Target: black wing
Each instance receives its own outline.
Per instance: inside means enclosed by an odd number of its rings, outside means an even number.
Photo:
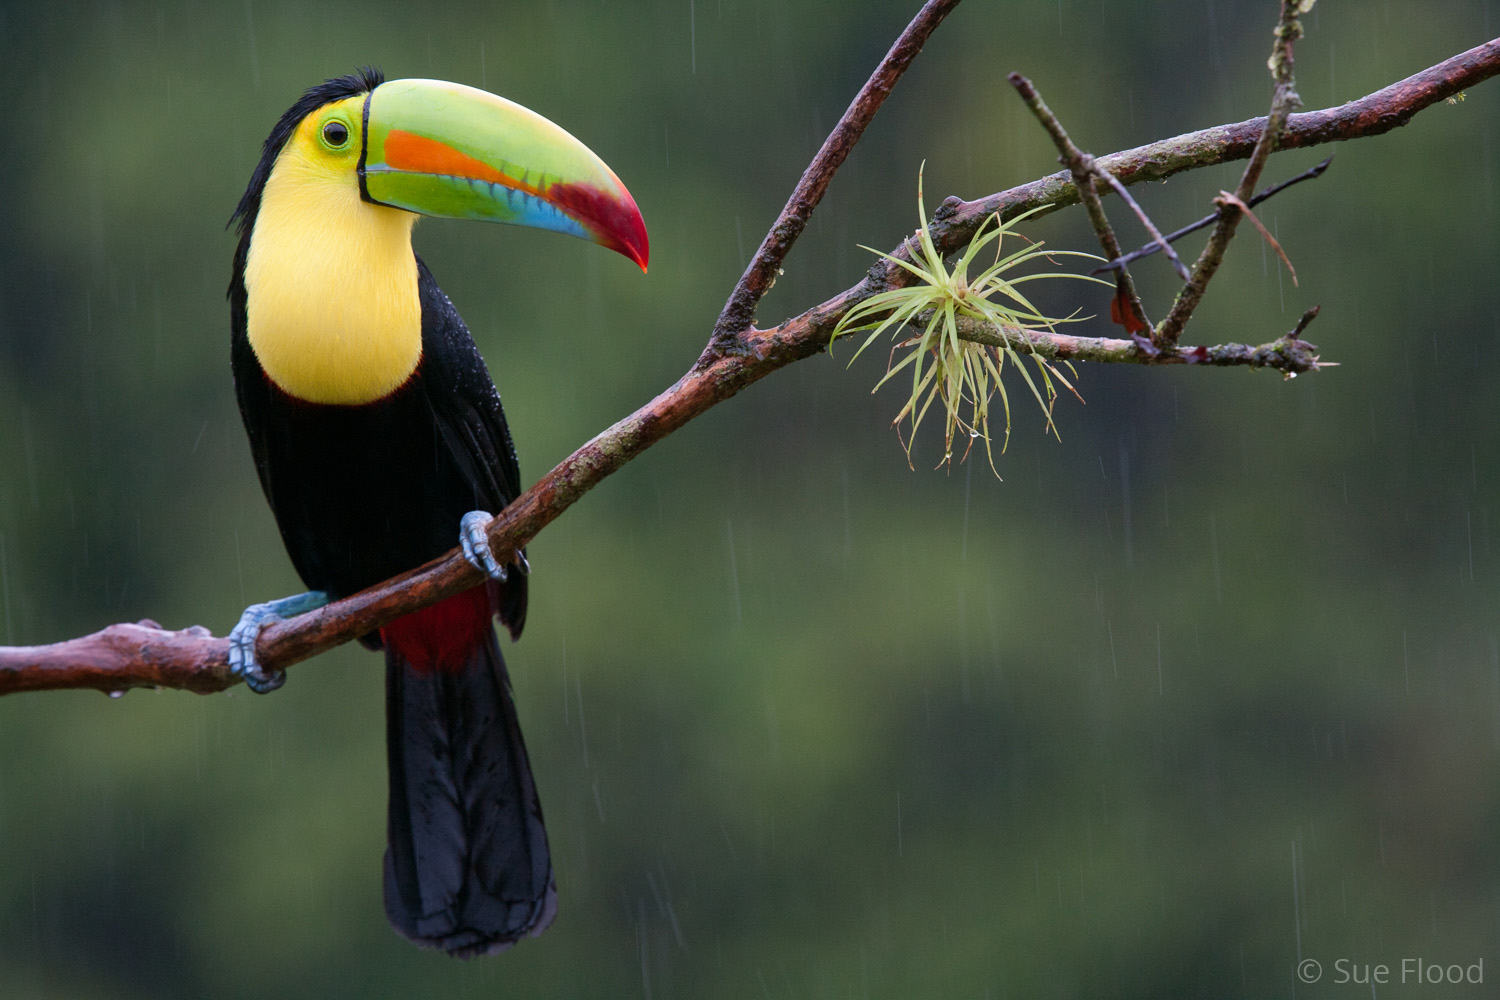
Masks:
[[[483,359],[463,321],[426,266],[418,256],[418,282],[422,321],[423,358],[421,364],[423,391],[446,446],[474,491],[475,507],[498,513],[521,493],[519,465],[498,392]],[[527,588],[525,576],[513,571],[509,580],[502,588],[498,615],[514,637],[518,637],[525,621]]]

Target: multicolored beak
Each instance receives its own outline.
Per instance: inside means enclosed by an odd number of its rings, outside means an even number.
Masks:
[[[633,198],[608,166],[581,142],[549,120],[511,101],[472,87],[436,80],[406,79],[383,83],[368,94],[365,105],[365,146],[359,168],[360,191],[366,200],[430,216],[509,223],[576,235],[624,254],[646,270],[649,253],[646,226]]]

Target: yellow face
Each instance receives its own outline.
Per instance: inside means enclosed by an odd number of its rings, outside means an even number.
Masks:
[[[303,182],[358,188],[356,169],[361,146],[360,131],[364,99],[362,95],[324,106],[305,117],[288,140],[279,157],[272,176],[279,170],[295,171]]]
[[[421,330],[416,267],[410,236],[415,214],[361,200],[357,175],[363,95],[326,105],[304,118],[279,155],[267,181],[251,237],[245,272],[249,340],[261,365],[274,382],[292,396],[312,402],[351,405],[374,402],[390,394],[411,376],[421,358]]]

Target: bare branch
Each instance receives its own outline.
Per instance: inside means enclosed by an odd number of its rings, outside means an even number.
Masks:
[[[90,689],[116,694],[135,687],[167,687],[207,694],[223,690],[240,682],[230,674],[227,661],[228,639],[214,638],[206,627],[194,626],[178,631],[165,630],[151,620],[111,625],[97,633],[45,646],[31,647],[0,647],[0,694],[39,690]]]
[[[1235,202],[1224,202],[1214,231],[1195,264],[1191,277],[1152,338],[1159,349],[1173,348],[1220,265],[1241,218],[1236,202],[1241,205],[1249,199],[1293,109],[1302,103],[1294,88],[1293,63],[1293,46],[1303,33],[1299,17],[1312,7],[1316,0],[1281,0],[1281,13],[1275,32],[1275,42],[1269,64],[1275,85],[1271,112],[1247,164],[1235,193]]]
[[[1318,316],[1321,310],[1321,305],[1314,305],[1305,312],[1294,329],[1289,335],[1294,338],[1299,338],[1308,325]]]
[[[1185,347],[1169,352],[1159,351],[1134,339],[1080,337],[1044,331],[1011,331],[968,317],[956,318],[959,338],[972,342],[1013,349],[1019,353],[1036,355],[1050,361],[1170,365],[1192,364],[1219,367],[1237,366],[1275,369],[1290,377],[1330,366],[1319,358],[1316,345],[1300,340],[1300,334],[1317,311],[1316,307],[1303,317],[1295,330],[1273,342],[1257,345],[1230,343],[1212,346]]]
[[[1127,205],[1138,218],[1153,240],[1153,245],[1167,256],[1176,271],[1186,280],[1190,280],[1190,274],[1167,239],[1160,232],[1143,208],[1138,204],[1125,186],[1110,173],[1098,171],[1101,177],[1108,182],[1115,192]]]
[[[1220,196],[1215,199],[1215,204],[1234,207],[1244,217],[1249,219],[1269,246],[1273,249],[1287,269],[1295,287],[1299,285],[1295,269],[1281,245],[1247,205],[1231,192],[1221,191]]]
[[[574,452],[491,522],[489,539],[500,558],[526,542],[605,477],[686,422],[781,367],[824,351],[833,326],[850,307],[881,290],[906,283],[900,268],[882,261],[856,286],[769,330],[746,329],[733,355],[704,359],[666,391]],[[158,631],[145,624],[112,626],[95,635],[47,646],[0,648],[0,693],[68,687],[115,691],[143,685],[212,691],[237,682],[227,672],[227,640],[208,637],[202,630]],[[422,568],[298,618],[269,625],[263,631],[258,649],[266,667],[279,670],[480,582],[478,574],[454,551]],[[1381,134],[1406,123],[1419,111],[1500,72],[1500,42],[1498,38],[1343,107],[1290,116],[1279,148],[1303,147]],[[1188,134],[1098,159],[1099,165],[1129,185],[1190,169],[1248,157],[1264,127],[1265,118]],[[945,253],[964,245],[987,216],[998,211],[1007,218],[1033,207],[1050,212],[1078,201],[1077,190],[1064,172],[970,202],[950,198],[939,211],[932,227],[934,242]],[[1201,348],[1210,364],[1255,364],[1254,358],[1313,349],[1295,334],[1256,349],[1233,344],[1224,356],[1247,357],[1242,363],[1216,359],[1219,348]],[[1189,363],[1197,359],[1180,351],[1151,363]]]
[[[746,378],[743,357],[754,350],[748,343],[756,306],[841,165],[891,91],[937,26],[961,0],[927,0],[887,53],[820,148],[727,301],[705,350],[691,371],[648,406],[596,436],[488,523],[493,552],[503,563],[590,488],[648,446],[773,367]],[[237,682],[227,670],[227,640],[201,639],[213,647],[187,648],[190,661],[182,669],[209,672],[214,681],[198,684],[178,682],[177,675],[151,669],[132,672],[131,664],[154,665],[161,643],[131,630],[119,636],[107,630],[88,638],[42,647],[0,648],[0,694],[37,687],[85,687],[114,691],[131,686],[180,686],[202,691],[217,690]],[[483,577],[454,550],[425,566],[290,621],[273,622],[261,631],[257,643],[258,659],[270,670],[278,670],[375,630],[398,617],[480,584]],[[104,675],[87,667],[98,648],[118,649],[137,641],[121,658],[125,669]],[[67,664],[80,664],[70,674]]]
[[[1416,114],[1500,73],[1500,41],[1500,37],[1454,56],[1419,73],[1339,107],[1290,115],[1277,147],[1282,151],[1380,135],[1407,124]],[[1180,172],[1248,158],[1264,130],[1268,118],[1262,117],[1234,124],[1214,127],[1096,158],[1098,165],[1128,185],[1165,179]],[[1078,193],[1067,173],[1061,171],[1032,182],[971,201],[953,200],[938,212],[932,235],[940,250],[950,252],[965,244],[986,218],[998,211],[1005,219],[1032,208],[1045,207],[1041,215],[1079,203]]]
[[[800,235],[834,175],[893,88],[932,33],[960,0],[929,0],[900,35],[818,151],[725,304],[700,364],[710,361],[712,355],[733,350],[738,337],[753,326],[756,307],[771,285],[793,243]]]
[[[1122,255],[1121,246],[1102,206],[1095,184],[1098,179],[1114,180],[1108,173],[1099,169],[1093,157],[1079,149],[1072,141],[1060,121],[1046,104],[1032,82],[1019,73],[1013,73],[1007,78],[1050,136],[1059,151],[1060,159],[1068,168],[1107,259],[1119,259]],[[1136,329],[1149,329],[1151,325],[1128,270],[1120,268],[1117,279],[1120,296],[1134,315]]]
[[[1330,156],[1313,167],[1289,179],[1263,190],[1247,203],[1252,208],[1288,188],[1303,181],[1320,177],[1331,164],[1334,157]],[[1098,275],[1108,271],[1116,271],[1142,258],[1158,252],[1162,247],[1154,240],[1138,249],[1106,263],[1090,271],[1090,275]],[[1215,223],[1221,216],[1222,212],[1216,211],[1165,236],[1165,241],[1170,244],[1192,233]]]

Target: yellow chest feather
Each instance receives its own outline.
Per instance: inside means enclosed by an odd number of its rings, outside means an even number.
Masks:
[[[250,241],[245,271],[249,341],[263,369],[278,386],[296,398],[316,403],[358,405],[383,398],[410,378],[421,358],[421,323],[416,264],[410,237],[415,214],[362,202],[353,175],[335,176],[298,156],[290,147],[278,160],[266,184]]]

